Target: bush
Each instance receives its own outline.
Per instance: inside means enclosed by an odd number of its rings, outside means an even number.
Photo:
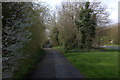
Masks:
[[[13,78],[25,78],[28,73],[32,71],[32,70],[38,62],[39,61],[41,60],[44,55],[44,51],[45,50],[41,49],[37,52],[39,53],[37,53],[33,56],[30,56],[26,58],[24,58],[18,61],[19,63],[19,67],[14,73]]]

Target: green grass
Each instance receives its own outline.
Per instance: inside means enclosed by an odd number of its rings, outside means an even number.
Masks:
[[[94,51],[97,51],[102,52],[100,51],[105,52],[116,52],[120,51],[116,49],[106,48],[98,47],[100,48],[95,48]]]
[[[101,48],[97,48],[95,49],[89,51],[91,52],[83,51],[82,51],[78,53],[66,53],[64,54],[69,61],[87,78],[118,78],[118,50],[111,49]],[[54,49],[56,49],[62,52],[66,51],[61,47],[54,47]]]
[[[64,48],[60,47],[62,46],[56,46],[58,47],[53,47],[53,49],[55,49],[64,53],[65,52]]]
[[[35,53],[37,54],[23,59],[19,60],[19,67],[14,73],[13,78],[23,78],[21,79],[25,78],[28,73],[32,71],[32,70],[38,62],[39,60],[40,62],[40,58],[41,60],[44,54],[44,49],[43,51],[42,49],[37,52],[39,53]]]
[[[86,49],[82,50],[78,49],[66,50],[63,48],[59,46],[55,47],[52,48],[55,49],[61,52],[66,53],[74,53],[85,52],[89,52],[87,51],[92,52],[109,52],[107,51],[111,52],[115,51],[118,52],[118,50],[109,48],[101,48],[103,47],[96,48],[89,50]]]
[[[109,51],[109,50],[106,52],[97,52],[99,51],[95,52],[89,52],[73,53],[66,53],[64,54],[67,58],[80,72],[87,78],[117,78],[118,76],[118,52],[116,51]]]
[[[120,46],[119,44],[104,44],[102,45],[109,46]]]

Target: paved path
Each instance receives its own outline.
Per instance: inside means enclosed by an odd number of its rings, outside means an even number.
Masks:
[[[34,70],[33,71],[31,76],[28,77],[31,78],[83,78],[82,74],[65,58],[64,55],[54,50],[49,48],[50,49],[45,48],[47,49],[44,49],[46,54],[45,55],[44,59],[39,63],[38,64]]]
[[[99,46],[105,48],[116,49],[116,50],[120,49],[120,46]]]

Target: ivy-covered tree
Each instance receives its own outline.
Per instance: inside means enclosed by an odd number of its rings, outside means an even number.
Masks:
[[[92,47],[92,43],[94,36],[95,38],[95,34],[96,20],[96,14],[92,11],[94,10],[90,8],[90,4],[91,3],[87,2],[86,1],[85,6],[83,6],[81,10],[79,16],[80,14],[79,19],[80,20],[76,21],[77,27],[81,34],[81,48],[88,48],[88,49]]]

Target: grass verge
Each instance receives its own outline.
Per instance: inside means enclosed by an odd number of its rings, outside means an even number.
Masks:
[[[112,49],[100,48],[96,48],[92,50],[88,52],[89,51],[84,51],[72,53],[73,52],[64,53],[64,54],[69,61],[87,78],[118,78],[118,53],[119,55],[118,50]],[[56,47],[54,48],[58,50],[62,52],[65,50],[61,47]],[[120,71],[119,72],[120,74]]]
[[[102,45],[109,46],[120,46],[119,44],[104,44]]]
[[[67,58],[79,71],[83,73],[83,75],[87,78],[118,78],[118,52],[114,51],[116,52],[107,51],[109,52],[90,52],[74,53],[66,53],[64,54]]]

